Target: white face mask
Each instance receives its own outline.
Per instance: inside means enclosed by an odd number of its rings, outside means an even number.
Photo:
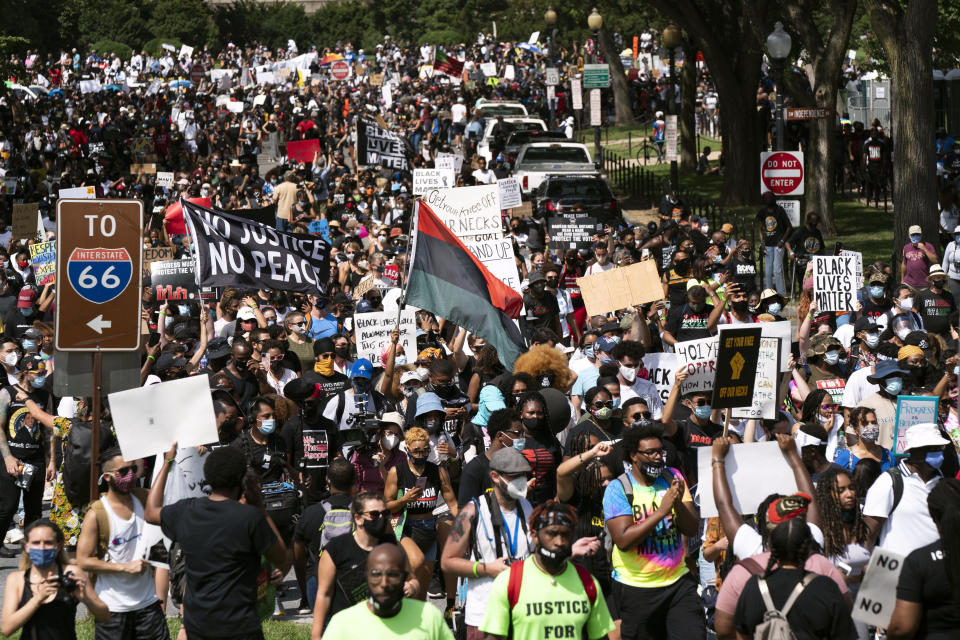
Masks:
[[[620,365],[619,372],[626,382],[630,383],[634,382],[637,376],[637,369],[634,367],[629,367],[625,365]]]
[[[424,367],[417,367],[416,372],[418,376],[422,379],[424,379],[428,376],[429,372],[428,368]]]
[[[16,365],[19,359],[17,352],[9,352],[5,357],[5,364],[12,367]]]
[[[512,498],[518,500],[526,497],[528,488],[527,479],[524,477],[519,477],[510,481],[507,485],[507,494]]]
[[[395,366],[402,366],[407,364],[407,359],[406,354],[400,354],[395,356],[394,362]]]
[[[898,301],[898,305],[901,309],[905,310],[909,310],[913,308],[914,299],[912,297],[908,297]]]
[[[384,449],[388,450],[392,450],[396,447],[399,442],[399,437],[395,435],[391,434],[384,435],[381,440],[381,443]]]

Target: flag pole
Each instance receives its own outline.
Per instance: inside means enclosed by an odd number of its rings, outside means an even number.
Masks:
[[[410,274],[415,257],[417,241],[417,229],[420,199],[415,199],[414,204],[414,212],[410,230],[410,251],[409,249],[405,275],[402,270],[398,274],[402,280],[401,287],[401,294],[398,300],[397,318],[395,324],[399,329],[400,317],[402,310],[405,305],[407,288],[409,284]]]

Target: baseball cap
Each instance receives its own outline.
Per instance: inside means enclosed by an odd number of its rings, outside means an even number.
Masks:
[[[43,335],[39,330],[33,327],[30,327],[24,331],[24,337],[33,340],[38,341],[42,339]]]
[[[732,233],[734,231],[734,227],[733,224],[729,223],[724,223],[721,227],[721,231],[728,234]]]
[[[401,385],[404,385],[410,382],[417,382],[422,383],[423,381],[419,375],[416,371],[410,370],[412,371],[406,371],[401,375],[400,382]]]
[[[369,379],[372,377],[373,367],[372,363],[366,358],[360,358],[353,363],[351,370],[351,378],[364,378]]]
[[[243,307],[238,311],[237,316],[238,320],[245,321],[255,320],[256,316],[252,308],[247,306],[248,307]]]
[[[23,371],[46,371],[46,361],[38,355],[34,354],[28,354],[21,359],[19,367]]]
[[[854,334],[858,333],[862,331],[875,332],[879,332],[879,327],[873,317],[861,317],[856,322],[854,326]]]
[[[921,423],[908,428],[904,436],[905,442],[904,447],[906,451],[917,448],[930,447],[942,447],[950,443],[942,436],[937,425],[933,423]]]
[[[615,346],[619,343],[619,339],[605,336],[602,336],[595,341],[595,351],[602,351],[608,353],[612,351]]]
[[[427,413],[437,411],[443,412],[444,410],[439,396],[432,392],[425,392],[417,398],[416,407],[416,418]]]
[[[229,356],[231,352],[231,347],[228,339],[224,337],[217,337],[210,340],[207,345],[206,355],[208,359],[216,359]]]
[[[506,447],[498,450],[491,456],[489,467],[491,470],[510,475],[529,474],[533,470],[523,454],[512,447]]]
[[[33,289],[25,288],[20,291],[18,297],[17,308],[23,309],[32,307],[36,299],[37,295]]]
[[[922,234],[922,229],[920,225],[912,225],[909,227],[908,234],[911,235],[918,234]]]

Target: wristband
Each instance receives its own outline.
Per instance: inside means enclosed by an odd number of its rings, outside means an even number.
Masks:
[[[165,315],[166,311],[164,310],[160,310],[158,313],[159,316],[161,316]]]
[[[174,458],[170,458],[172,459],[165,459],[165,462],[168,463],[173,463],[177,460]]]
[[[711,461],[712,464],[721,463],[719,464],[724,464],[726,460],[722,459],[713,458]]]
[[[473,575],[478,578],[480,577],[477,570],[479,565],[480,565],[480,561],[475,561],[473,565]]]
[[[151,360],[155,362],[156,362],[156,357],[152,355],[148,354],[146,357]]]

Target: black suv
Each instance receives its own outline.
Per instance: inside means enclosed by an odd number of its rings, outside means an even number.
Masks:
[[[624,223],[620,205],[606,181],[601,177],[585,175],[557,175],[546,177],[536,191],[533,199],[539,216],[545,218],[560,216],[586,215],[597,219],[598,222],[617,228]]]

